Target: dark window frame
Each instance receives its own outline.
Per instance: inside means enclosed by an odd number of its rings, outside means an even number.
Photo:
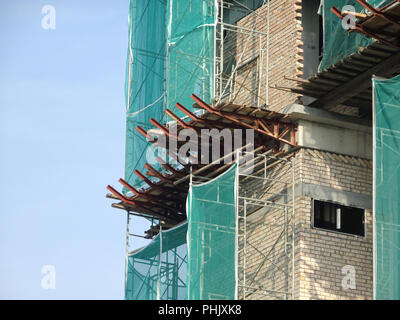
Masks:
[[[364,208],[356,207],[352,206],[344,205],[340,203],[332,201],[322,200],[312,198],[311,209],[312,209],[311,214],[311,225],[312,229],[320,230],[322,231],[335,233],[366,239],[367,230],[366,227],[366,209]],[[353,209],[362,210],[362,227],[363,225],[362,232],[363,234],[361,235],[357,233],[346,232],[339,229],[328,228],[328,227],[315,226],[315,201],[317,201],[323,203],[327,203],[331,205],[335,206],[339,208]]]

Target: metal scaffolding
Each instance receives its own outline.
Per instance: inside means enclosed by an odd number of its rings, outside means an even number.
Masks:
[[[237,151],[235,159],[239,166],[236,179],[236,241],[236,298],[241,300],[252,299],[294,299],[294,268],[295,246],[294,238],[295,226],[295,206],[294,187],[295,175],[294,160],[288,157],[276,157],[267,152],[259,154]],[[190,183],[196,185],[212,179],[210,177],[190,174]]]
[[[238,247],[238,299],[293,299],[294,285],[294,268],[295,246],[294,242],[295,216],[294,177],[295,179],[294,161],[284,157],[280,158],[270,155],[266,153],[254,156],[254,165],[249,169],[239,170],[237,199]]]
[[[268,0],[260,1],[253,1],[253,8],[245,5],[246,1],[228,0],[217,0],[218,6],[218,13],[217,24],[215,30],[215,74],[214,101],[217,106],[222,102],[238,103],[262,107],[268,104],[268,73],[270,8],[270,4]],[[255,10],[265,5],[266,15],[261,14]],[[259,23],[266,19],[266,24]],[[247,18],[246,22],[242,21]]]

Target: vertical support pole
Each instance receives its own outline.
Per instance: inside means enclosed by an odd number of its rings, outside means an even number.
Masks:
[[[285,282],[285,291],[289,292],[289,263],[288,244],[289,246],[288,239],[288,208],[289,207],[285,206],[284,211],[284,245],[285,263],[285,267],[287,276],[287,280]],[[287,300],[289,299],[289,295],[287,294],[285,294],[285,300]]]
[[[160,243],[159,258],[158,275],[157,296],[157,300],[161,300],[161,270],[162,252],[162,228],[161,221],[159,221],[160,228],[159,233]]]
[[[131,71],[133,62],[132,43],[131,44],[132,36],[132,11],[130,11],[129,14],[129,22],[130,26],[129,33],[129,61],[128,76],[127,101],[126,111],[129,112],[130,106],[131,86]]]
[[[170,276],[169,263],[169,255],[167,250],[166,252],[166,261],[164,271],[165,269],[165,286],[167,287],[165,291],[163,291],[167,293],[166,294],[165,300],[169,300],[171,298],[168,296],[169,292],[168,287],[170,283],[169,274]]]
[[[190,228],[190,217],[189,213],[193,212],[191,208],[192,204],[192,187],[193,181],[192,177],[193,173],[192,170],[192,166],[190,166],[189,179],[188,204],[187,202],[187,219],[188,223],[187,238],[187,253],[186,257],[187,261],[187,264],[189,264],[189,258],[190,260],[189,252],[190,240],[191,242],[190,233],[191,229]],[[187,281],[187,299],[191,299],[191,281]]]
[[[372,115],[373,129],[372,133],[373,137],[373,184],[372,200],[373,204],[372,212],[373,228],[373,299],[376,300],[376,291],[377,281],[376,277],[377,271],[377,250],[376,217],[376,187],[375,189],[376,183],[376,124],[375,101],[375,74],[372,77]],[[381,235],[382,237],[382,232]]]
[[[239,255],[238,251],[239,247],[239,183],[240,167],[239,169],[240,160],[239,162],[240,149],[237,149],[236,152],[236,160],[235,158],[236,163],[235,184],[235,209],[236,223],[235,256],[235,286],[236,284],[235,293],[235,300],[238,300],[239,294],[239,278],[238,274],[239,262]]]
[[[219,68],[220,68],[219,72],[220,76],[219,93],[219,99],[220,101],[222,96],[223,90],[222,92],[223,84],[223,76],[224,56],[224,11],[223,0],[221,0],[220,5],[221,14],[220,17],[220,33],[221,31],[220,37],[221,41],[220,46],[220,64]]]
[[[285,205],[284,212],[284,246],[285,244],[284,249],[286,256],[287,254],[288,236],[288,210],[286,206]]]
[[[265,97],[266,105],[269,106],[269,52],[270,32],[270,0],[266,0],[268,1],[267,8],[267,35],[266,54],[266,78],[265,93]]]
[[[202,228],[201,237],[201,241],[200,245],[201,249],[201,266],[204,266],[205,262],[204,250],[205,248],[205,231],[203,226]],[[202,271],[201,269],[200,280],[200,300],[203,300],[204,284],[204,267]]]
[[[125,293],[126,295],[127,286],[128,268],[128,264],[129,246],[129,242],[130,224],[130,215],[128,210],[127,212],[127,218],[126,237],[126,242],[125,267],[125,282],[124,280],[125,288]]]
[[[292,173],[292,296],[292,300],[294,300],[295,286],[295,161],[294,157],[291,161]]]
[[[261,85],[262,81],[262,77],[263,61],[262,39],[262,35],[260,33],[259,38],[259,59],[257,71],[258,73],[258,80],[257,101],[257,108],[261,107],[260,106]]]
[[[267,158],[268,157],[264,156],[264,179],[268,178],[267,177]]]
[[[228,100],[231,101],[232,101],[232,95],[234,94],[234,90],[236,89],[234,81],[233,80],[230,84],[229,91],[229,96]],[[231,72],[233,75],[234,71],[234,67],[232,64]],[[235,79],[236,77],[236,73],[233,77]]]
[[[173,261],[174,259],[172,270],[172,294],[171,299],[173,300],[177,300],[178,298],[178,288],[179,284],[178,280],[179,274],[179,268],[177,256],[177,249],[176,246],[173,250]]]
[[[130,226],[130,215],[128,210],[127,212],[127,218],[126,235],[126,256],[128,256],[129,252],[129,242]]]
[[[217,1],[215,2],[216,6],[214,9],[215,20],[214,31],[214,43],[213,56],[214,60],[213,67],[213,77],[214,75],[213,84],[213,91],[210,98],[211,98],[211,102],[214,106],[214,103],[213,99],[216,95],[216,91],[217,85],[216,87],[217,79],[217,42],[218,44],[217,37],[218,27],[219,5]]]
[[[384,245],[383,241],[384,237],[384,225],[382,224],[380,224],[380,239],[381,247],[380,249],[383,254],[384,251]],[[384,259],[381,258],[380,261],[380,268],[383,272],[384,268]],[[376,300],[376,297],[375,298]]]
[[[244,229],[243,238],[243,300],[246,300],[246,256],[247,250],[246,252],[247,233],[246,227],[247,221],[247,200],[244,200],[244,204],[243,223],[243,231]]]

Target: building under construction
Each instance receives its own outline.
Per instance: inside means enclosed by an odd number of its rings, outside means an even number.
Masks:
[[[125,174],[118,187],[107,186],[113,207],[127,213],[126,246],[125,298],[137,300],[148,299],[400,299],[400,75],[400,0],[391,0],[131,0],[129,16],[129,41],[126,74],[126,135]],[[133,215],[149,221],[150,228],[141,236],[152,240],[145,248],[136,248],[130,222]]]

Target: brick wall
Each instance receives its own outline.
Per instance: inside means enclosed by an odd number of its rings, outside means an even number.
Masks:
[[[270,6],[270,31],[268,60],[269,58],[268,87],[268,108],[277,111],[296,101],[299,95],[269,87],[273,86],[292,86],[294,82],[284,79],[284,75],[293,78],[302,76],[303,60],[301,35],[302,31],[301,22],[301,0],[272,0]],[[224,56],[227,62],[233,51],[238,69],[238,73],[234,78],[232,86],[232,93],[229,97],[230,101],[238,104],[257,105],[261,106],[266,104],[266,91],[267,83],[266,67],[267,61],[266,57],[267,35],[251,35],[229,31],[224,44]],[[267,4],[237,22],[238,26],[249,29],[267,33]],[[224,71],[226,75],[230,75],[232,70],[232,64],[225,62]],[[257,90],[259,84],[261,89]]]
[[[370,208],[366,208],[365,215],[366,232],[365,237],[349,235],[312,228],[312,197],[301,195],[297,191],[295,203],[295,286],[294,299],[372,299],[373,290],[372,275],[372,214]],[[247,231],[247,243],[246,263],[247,285],[254,277],[256,281],[250,282],[271,290],[280,291],[290,291],[291,287],[290,222],[290,210],[288,217],[289,238],[285,241],[289,244],[289,262],[283,253],[285,240],[279,237],[283,229],[285,214],[284,210],[271,209],[248,216]],[[299,149],[295,156],[295,185],[302,183],[307,183],[330,188],[334,190],[372,196],[372,176],[371,161],[354,157],[307,149]],[[267,183],[267,185],[249,186],[243,189],[254,190],[247,192],[247,196],[271,201],[271,194],[285,193],[289,191],[277,183]],[[287,164],[270,168],[267,177],[282,181],[291,181],[291,172]],[[344,289],[341,282],[345,276],[342,272],[343,267],[348,265],[355,267],[355,273],[356,289]],[[285,295],[273,294],[260,294],[263,292],[249,290],[246,299],[282,299]],[[329,194],[326,198],[316,200],[329,200]],[[279,197],[274,196],[275,201],[279,202]],[[265,258],[270,253],[269,259]]]
[[[365,237],[356,236],[315,229],[311,227],[312,201],[310,197],[301,196],[296,201],[296,242],[297,246],[296,263],[296,297],[302,299],[372,299],[373,295],[372,226],[372,212],[370,208],[366,210],[365,215],[366,232]],[[347,191],[372,196],[372,176],[371,161],[357,158],[313,150],[302,149],[297,156],[299,172],[301,181],[329,187],[338,190]],[[347,265],[354,266],[356,273],[356,289],[343,289],[342,284],[343,277],[342,268]]]
[[[269,86],[285,86],[289,87],[293,86],[293,81],[285,80],[284,75],[293,78],[302,76],[302,70],[303,66],[301,32],[302,32],[301,21],[301,1],[293,0],[284,0],[282,1],[271,1],[270,8],[270,32],[269,55]],[[279,111],[283,108],[296,101],[298,96],[293,93],[271,88],[269,90],[269,108],[275,111]]]
[[[366,210],[366,237],[353,236],[315,229],[311,228],[311,207],[312,199],[307,197],[302,197],[297,199],[296,220],[297,251],[296,258],[296,278],[297,278],[295,299],[315,299],[372,299],[373,295],[372,270],[373,265],[372,256],[372,217],[371,210]],[[346,289],[342,287],[342,281],[345,276],[342,272],[343,267],[349,265],[355,268],[355,289]]]

